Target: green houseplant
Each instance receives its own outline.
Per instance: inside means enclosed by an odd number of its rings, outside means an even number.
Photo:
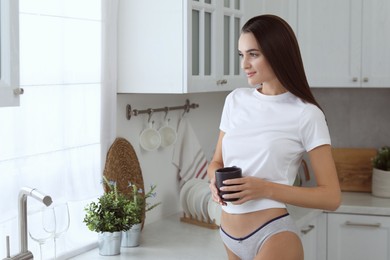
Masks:
[[[129,230],[131,227],[133,222],[132,218],[134,215],[133,208],[131,205],[131,200],[123,194],[119,193],[116,187],[116,183],[110,182],[103,176],[103,182],[111,188],[98,198],[97,202],[94,201],[87,205],[84,209],[86,213],[83,221],[87,226],[89,230],[98,232],[99,255],[115,255],[120,254],[120,248],[122,237],[122,231]]]
[[[122,231],[122,247],[134,247],[139,245],[143,218],[144,213],[151,210],[161,204],[160,202],[153,204],[148,203],[146,199],[157,196],[155,190],[157,185],[151,185],[149,191],[144,194],[143,190],[138,188],[135,184],[129,183],[128,187],[132,189],[131,195],[130,197],[130,201],[128,205],[131,212],[132,212],[131,219],[132,228],[126,231]]]
[[[109,184],[110,190],[106,192],[101,196],[99,197],[97,202],[94,201],[85,207],[86,214],[83,221],[91,231],[100,232],[116,232],[120,231],[127,230],[131,227],[133,213],[133,209],[130,203],[130,199],[124,195],[118,192],[116,188],[116,184],[108,181],[104,176],[103,179],[105,183]]]
[[[390,146],[385,146],[380,148],[374,158],[372,158],[373,173],[372,178],[372,195],[380,197],[390,198]]]
[[[385,171],[390,171],[390,146],[384,146],[378,150],[377,154],[372,160],[372,164],[374,168],[379,169]]]
[[[132,190],[131,202],[129,204],[130,209],[131,207],[132,214],[132,218],[133,224],[141,223],[142,221],[142,216],[144,211],[146,212],[151,210],[161,204],[161,202],[160,202],[153,204],[148,203],[146,199],[154,197],[156,196],[155,188],[156,190],[156,185],[150,185],[150,190],[146,193],[144,195],[142,189],[139,189],[136,185],[129,183],[129,186]]]

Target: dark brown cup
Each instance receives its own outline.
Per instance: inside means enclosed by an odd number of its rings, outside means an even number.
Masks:
[[[222,200],[230,202],[231,201],[237,201],[238,199],[239,198],[229,199],[224,199],[222,196],[225,194],[231,194],[236,192],[224,192],[219,189],[223,186],[231,186],[223,184],[223,181],[228,179],[241,178],[242,176],[242,169],[238,167],[234,166],[232,167],[227,167],[221,168],[216,170],[215,174],[216,182],[216,187],[218,188],[219,194],[219,195],[222,199]]]

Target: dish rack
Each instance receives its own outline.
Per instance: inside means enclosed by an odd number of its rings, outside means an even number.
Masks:
[[[200,221],[198,218],[191,215],[187,215],[187,214],[183,212],[183,216],[180,219],[180,221],[191,224],[207,228],[212,229],[217,229],[220,227],[216,224],[215,219],[211,220],[210,218],[204,219],[203,217]]]
[[[213,201],[212,199],[208,181],[203,179],[193,178],[184,183],[180,191],[180,202],[183,210],[182,217],[179,219],[183,222],[207,228],[212,229],[219,229],[219,220],[221,213],[221,209],[220,205]]]

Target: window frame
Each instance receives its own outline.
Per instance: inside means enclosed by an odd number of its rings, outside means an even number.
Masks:
[[[23,93],[23,89],[19,88],[19,0],[1,0],[0,3],[0,76],[0,107],[19,106],[20,102],[19,95]]]

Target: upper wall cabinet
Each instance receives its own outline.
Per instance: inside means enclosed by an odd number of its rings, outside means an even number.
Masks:
[[[295,33],[297,32],[297,0],[263,0],[259,1],[249,1],[247,9],[248,9],[247,14],[251,17],[263,14],[271,14],[276,15],[281,17],[288,22],[290,26],[291,26]]]
[[[344,0],[298,0],[298,36],[304,63],[310,86],[318,87],[390,87],[390,15],[390,1],[386,0],[371,1],[367,0],[358,0],[354,1]]]
[[[162,1],[150,0],[120,0],[119,5],[118,36],[118,93],[187,93],[231,90],[238,87],[247,86],[247,81],[241,69],[237,49],[237,43],[242,25],[248,18],[245,14],[247,0],[166,0]]]
[[[19,88],[19,15],[18,0],[1,0],[0,3],[0,107],[15,106],[19,106],[19,95],[23,93],[23,90]]]

